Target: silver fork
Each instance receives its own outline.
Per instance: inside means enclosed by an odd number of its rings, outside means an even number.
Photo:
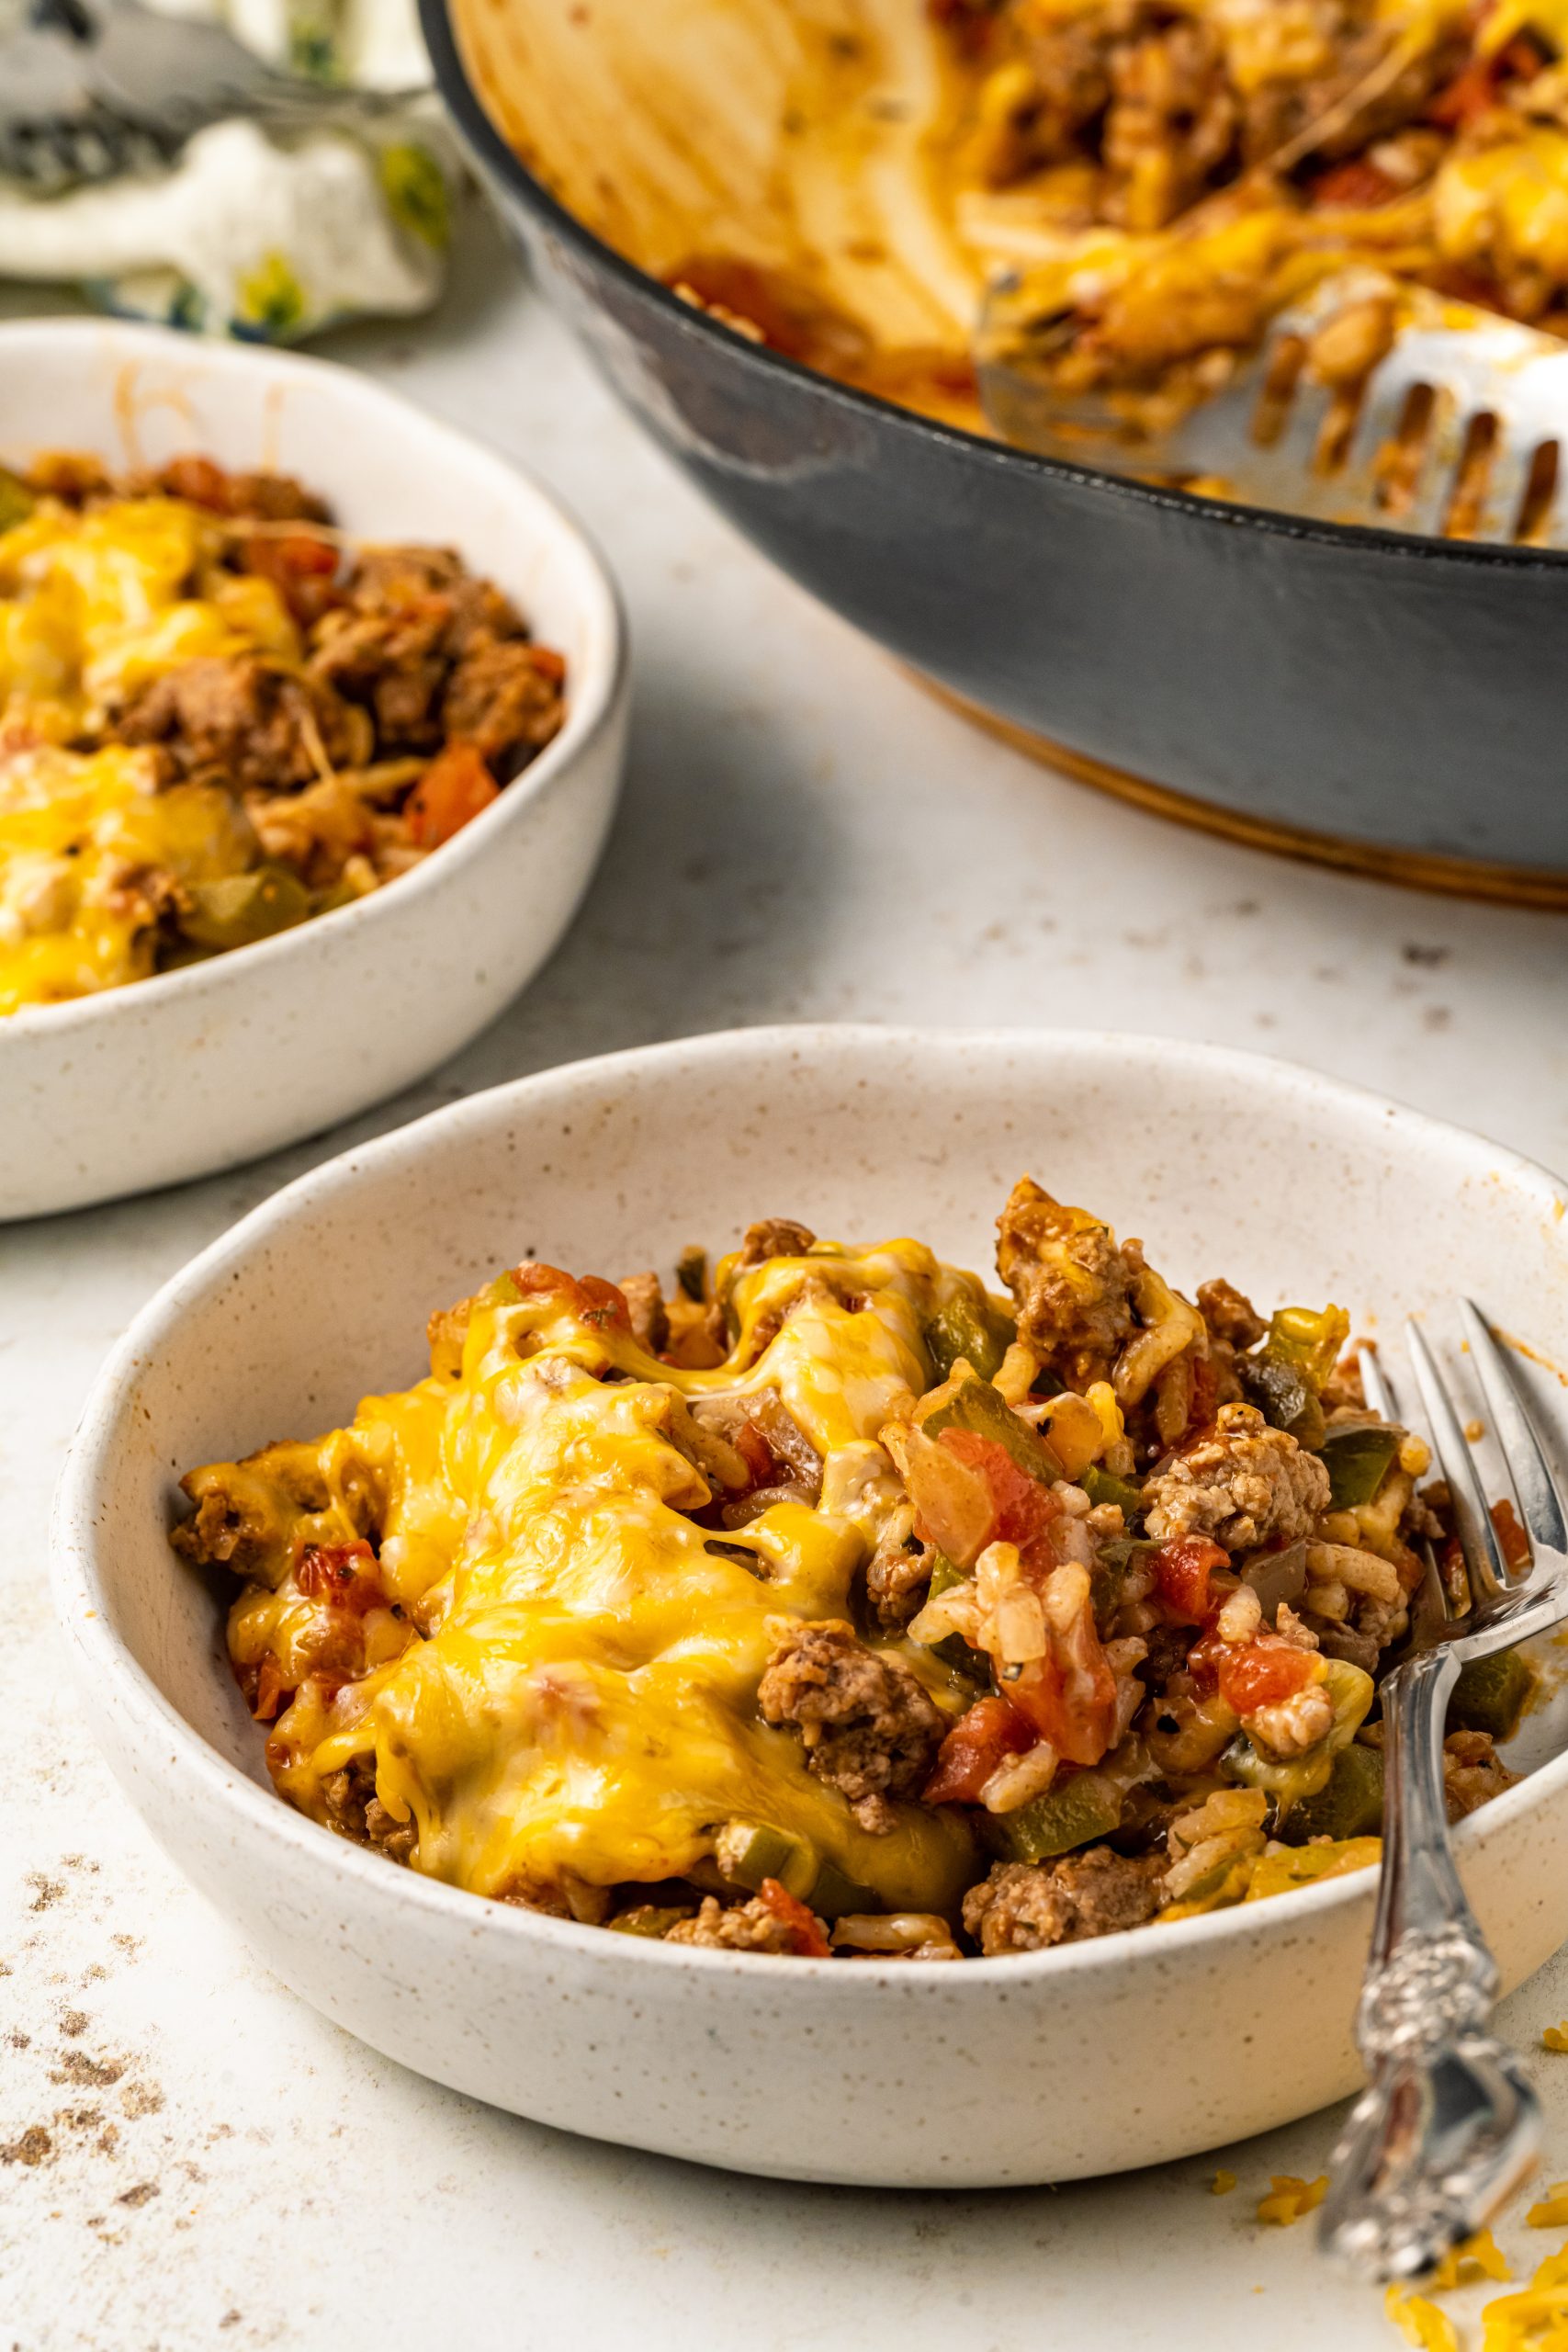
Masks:
[[[1330,2160],[1331,2187],[1320,2213],[1320,2244],[1325,2251],[1378,2279],[1418,2278],[1490,2219],[1532,2168],[1540,2142],[1540,2109],[1517,2055],[1486,2030],[1499,1977],[1455,1867],[1444,1797],[1442,1758],[1447,1702],[1461,1666],[1568,1622],[1568,1536],[1562,1500],[1528,1410],[1502,1353],[1475,1306],[1460,1304],[1468,1343],[1533,1556],[1517,1574],[1506,1561],[1461,1419],[1421,1329],[1407,1327],[1412,1364],[1438,1464],[1450,1486],[1472,1594],[1464,1614],[1452,1617],[1428,1553],[1427,1607],[1418,1613],[1410,1652],[1382,1686],[1385,1766],[1383,1852],[1377,1911],[1355,2033],[1370,2077]],[[1373,1408],[1398,1418],[1371,1355],[1361,1359]]]
[[[133,0],[28,0],[14,29],[6,30],[4,0],[0,0],[0,172],[44,195],[169,163],[195,131],[227,117],[247,117],[283,128],[407,104],[409,93],[371,94],[340,90],[270,67],[218,24],[165,16]]]

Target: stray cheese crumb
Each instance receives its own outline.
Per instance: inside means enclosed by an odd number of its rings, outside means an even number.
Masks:
[[[1507,2297],[1496,2299],[1483,2307],[1482,2317],[1483,2332],[1482,2352],[1568,2352],[1568,2247],[1541,2262],[1529,2287]]]
[[[1561,2181],[1551,2185],[1543,2198],[1529,2208],[1526,2217],[1529,2225],[1537,2228],[1568,2227],[1568,2181]]]
[[[1237,2186],[1237,2176],[1233,2172],[1222,2168],[1216,2171],[1209,2187],[1211,2195],[1222,2196],[1232,2192]]]
[[[1258,2202],[1256,2217],[1259,2222],[1285,2226],[1295,2222],[1322,2203],[1328,2188],[1328,2175],[1323,2174],[1310,2183],[1301,2177],[1290,2176],[1271,2176],[1271,2190]]]
[[[1506,2259],[1497,2245],[1490,2230],[1484,2230],[1461,2244],[1444,2256],[1427,2284],[1434,2292],[1472,2283],[1476,2278],[1484,2277],[1500,2282],[1510,2280],[1513,2275]]]
[[[1568,2052],[1568,2020],[1556,2026],[1549,2026],[1542,2031],[1541,2040],[1547,2049],[1560,2052]]]
[[[1418,2348],[1418,2352],[1459,2352],[1459,2339],[1452,2321],[1427,2298],[1404,2291],[1397,2285],[1391,2285],[1385,2294],[1385,2312],[1391,2323],[1400,2330],[1408,2344]]]

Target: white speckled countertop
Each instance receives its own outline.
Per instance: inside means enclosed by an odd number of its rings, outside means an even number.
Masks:
[[[1158,2352],[1393,2345],[1377,2297],[1317,2267],[1308,2229],[1259,2229],[1251,2211],[1271,2171],[1315,2174],[1333,2133],[1330,2117],[1209,2159],[1104,2184],[987,2196],[899,2196],[750,2182],[552,2134],[429,2086],[343,2036],[270,1981],[162,1859],[99,1764],[51,1625],[44,1579],[46,1508],[74,1419],[103,1352],[157,1284],[242,1211],[347,1137],[348,1130],[233,1176],[0,1235],[0,2350],[173,2352],[207,2346],[486,2352],[570,2342],[578,2352],[744,2341],[751,2352],[794,2347]],[[1568,1167],[1567,919],[1449,903],[1277,861],[1168,826],[1057,779],[965,727],[754,556],[628,425],[490,238],[479,237],[443,317],[427,330],[355,330],[333,347],[536,468],[595,529],[625,584],[638,663],[632,777],[604,869],[572,935],[532,991],[462,1058],[355,1133],[544,1064],[684,1032],[795,1016],[1119,1026],[1228,1040],[1298,1057],[1489,1131],[1561,1170]],[[1549,2107],[1548,2177],[1568,2173],[1568,2061],[1540,2050],[1540,2027],[1568,2013],[1568,1965],[1560,1960],[1507,2004],[1503,2023],[1529,2046]],[[1512,2222],[1499,2235],[1531,2264],[1561,2241]],[[1218,2163],[1241,2177],[1234,2196],[1203,2193]]]

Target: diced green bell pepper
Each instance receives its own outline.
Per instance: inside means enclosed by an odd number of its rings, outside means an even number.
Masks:
[[[1331,1478],[1330,1507],[1335,1510],[1353,1509],[1372,1502],[1397,1458],[1402,1433],[1387,1425],[1367,1425],[1328,1430],[1320,1450]]]
[[[1283,1842],[1300,1847],[1324,1837],[1338,1841],[1381,1833],[1383,1794],[1383,1758],[1379,1749],[1353,1742],[1335,1755],[1329,1778],[1323,1789],[1296,1804],[1282,1818],[1276,1832]]]
[[[1114,1505],[1120,1508],[1129,1523],[1143,1511],[1144,1495],[1142,1487],[1106,1471],[1097,1465],[1091,1465],[1082,1473],[1078,1482],[1093,1505]]]
[[[690,1915],[689,1909],[675,1906],[668,1907],[648,1905],[637,1906],[605,1923],[612,1931],[655,1939],[663,1938],[671,1928]]]
[[[987,1653],[975,1649],[960,1634],[953,1633],[931,1645],[932,1655],[955,1670],[976,1680],[989,1680],[990,1661]],[[944,1555],[939,1551],[935,1553],[927,1598],[931,1600],[965,1580],[963,1572]]]
[[[1319,1395],[1334,1372],[1349,1333],[1349,1317],[1343,1310],[1331,1305],[1318,1311],[1294,1306],[1281,1308],[1273,1317],[1262,1349],[1265,1358],[1286,1364],[1299,1373],[1314,1393]]]
[[[1537,1680],[1536,1670],[1518,1650],[1505,1650],[1467,1663],[1461,1669],[1450,1700],[1447,1719],[1449,1730],[1486,1731],[1499,1743],[1512,1737]]]
[[[833,1920],[847,1913],[855,1915],[880,1912],[884,1907],[882,1900],[873,1889],[852,1880],[829,1858],[823,1858],[807,1900],[812,1909],[827,1919]]]
[[[949,1300],[927,1323],[922,1334],[940,1382],[950,1378],[953,1363],[961,1357],[966,1360],[980,1381],[990,1382],[1000,1367],[1006,1349],[968,1299],[959,1295]]]
[[[755,1894],[766,1879],[773,1879],[824,1917],[835,1917],[843,1912],[875,1912],[883,1906],[874,1891],[849,1878],[830,1859],[819,1856],[812,1843],[770,1826],[731,1821],[717,1834],[714,1856],[725,1879]]]
[[[1103,1639],[1108,1635],[1123,1599],[1128,1573],[1137,1555],[1156,1552],[1160,1547],[1148,1539],[1120,1537],[1100,1544],[1090,1576],[1091,1604],[1098,1628]]]
[[[1326,1422],[1318,1397],[1301,1372],[1291,1363],[1266,1354],[1238,1358],[1235,1368],[1248,1400],[1259,1409],[1269,1424],[1293,1436],[1308,1450],[1315,1451],[1324,1442]]]
[[[303,883],[287,866],[263,865],[253,871],[191,887],[192,906],[181,923],[186,935],[204,947],[227,950],[256,943],[301,922],[310,912],[310,895]]]
[[[771,1826],[732,1820],[719,1832],[715,1844],[715,1859],[725,1878],[755,1893],[766,1879],[774,1879],[803,1899],[817,1873],[817,1857],[813,1849],[801,1839]]]
[[[1063,1476],[1058,1460],[1038,1433],[1011,1410],[998,1391],[986,1380],[961,1381],[953,1394],[919,1422],[924,1434],[934,1439],[949,1428],[967,1430],[999,1442],[1018,1468],[1042,1484],[1052,1484]]]
[[[1101,1773],[1092,1770],[1077,1773],[1010,1813],[980,1816],[980,1835],[991,1849],[1009,1860],[1035,1864],[1111,1833],[1120,1824],[1125,1801],[1124,1793]]]

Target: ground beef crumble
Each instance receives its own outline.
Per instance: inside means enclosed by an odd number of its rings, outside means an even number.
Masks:
[[[1215,1427],[1153,1473],[1145,1485],[1147,1533],[1161,1543],[1189,1533],[1210,1535],[1232,1552],[1276,1543],[1288,1544],[1306,1535],[1330,1501],[1330,1480],[1325,1465],[1287,1432],[1271,1428],[1255,1407],[1233,1402],[1219,1408]]]
[[[786,1218],[765,1218],[753,1223],[746,1228],[738,1261],[740,1268],[750,1268],[773,1258],[805,1256],[813,1246],[816,1237],[809,1228],[796,1221]]]
[[[1156,1855],[1127,1858],[1101,1846],[1044,1864],[1000,1863],[964,1898],[963,1923],[986,1957],[1038,1950],[1117,1932],[1147,1923],[1160,1905],[1163,1860]]]
[[[1522,1776],[1510,1770],[1495,1754],[1492,1734],[1481,1731],[1457,1731],[1445,1738],[1443,1764],[1446,1804],[1450,1821],[1459,1821],[1514,1784]]]
[[[796,1931],[759,1897],[726,1908],[714,1897],[706,1896],[694,1917],[680,1921],[669,1929],[663,1940],[709,1949],[789,1955],[797,1954]]]
[[[236,789],[282,789],[308,785],[321,776],[323,760],[332,766],[360,764],[373,748],[364,718],[314,682],[288,673],[257,657],[200,657],[166,673],[138,692],[118,715],[117,733],[126,744],[157,746],[168,781],[225,781]]]
[[[669,1342],[670,1325],[659,1275],[652,1271],[623,1278],[618,1285],[626,1301],[633,1335],[649,1353],[660,1354]]]
[[[329,1825],[341,1835],[378,1850],[393,1861],[403,1864],[411,1862],[419,1839],[416,1822],[399,1823],[377,1797],[373,1759],[356,1758],[347,1766],[322,1778],[321,1792]]]
[[[928,1777],[945,1726],[942,1714],[918,1679],[897,1662],[864,1646],[846,1623],[826,1621],[798,1626],[772,1655],[759,1687],[759,1706],[767,1724],[801,1729],[812,1773],[845,1794],[863,1826],[877,1833],[893,1828],[895,1818],[889,1800],[914,1797]]]
[[[1264,1336],[1269,1325],[1246,1295],[1222,1277],[1201,1283],[1196,1294],[1196,1304],[1212,1336],[1240,1351],[1250,1348]]]
[[[1106,1374],[1117,1351],[1134,1328],[1130,1289],[1143,1263],[1136,1243],[1119,1248],[1108,1227],[1059,1203],[1032,1180],[1026,1177],[1017,1183],[998,1221],[998,1269],[1018,1305],[1018,1335],[1055,1366],[1068,1385],[1080,1385]]]
[[[931,1584],[933,1555],[908,1531],[912,1513],[897,1515],[875,1547],[865,1571],[866,1601],[883,1629],[896,1633],[908,1623],[922,1606]]]

